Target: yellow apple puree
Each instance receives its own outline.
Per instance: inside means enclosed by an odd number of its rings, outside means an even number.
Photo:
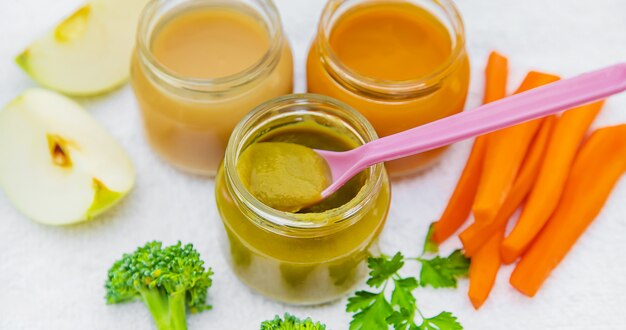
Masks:
[[[278,144],[298,145],[309,148],[342,151],[354,148],[375,138],[374,129],[360,117],[354,117],[354,111],[335,101],[321,96],[303,94],[289,96],[267,102],[248,116],[234,131],[228,146],[224,162],[216,178],[216,202],[227,235],[228,247],[228,259],[236,275],[246,284],[265,295],[286,302],[300,304],[316,304],[336,299],[353,290],[367,273],[366,261],[371,249],[376,249],[377,238],[384,225],[390,202],[389,182],[384,167],[379,164],[367,169],[356,176],[334,194],[320,203],[295,213],[283,212],[268,207],[250,194],[245,179],[240,177],[237,167],[247,164],[246,152],[255,146]]]
[[[317,38],[311,47],[307,63],[308,91],[334,97],[347,103],[366,116],[380,136],[385,136],[415,127],[462,111],[467,93],[469,80],[469,65],[463,46],[462,25],[452,4],[447,1],[420,1],[437,3],[445,15],[446,9],[450,10],[450,21],[458,20],[459,29],[451,31],[455,22],[445,22],[430,11],[410,1],[345,1],[331,0],[323,13]],[[386,165],[392,175],[401,175],[416,171],[430,163],[442,150],[436,150],[419,155],[390,162]],[[349,2],[353,6],[345,9]]]
[[[231,131],[239,120],[254,107],[266,100],[292,91],[292,58],[289,46],[283,36],[278,15],[270,1],[258,1],[267,12],[262,13],[236,0],[219,6],[211,6],[199,0],[187,0],[177,7],[169,8],[163,13],[150,7],[163,6],[162,2],[153,1],[145,12],[139,30],[139,43],[132,63],[131,80],[143,117],[145,130],[150,144],[167,161],[184,170],[203,175],[214,175],[221,160]]]
[[[322,200],[321,194],[324,189],[330,185],[331,177],[328,165],[324,159],[312,149],[295,143],[275,142],[252,143],[240,156],[237,165],[237,171],[242,181],[250,193],[265,204],[278,210],[289,212],[296,212],[303,208],[317,203]]]
[[[152,43],[152,52],[157,61],[169,69],[184,77],[205,79],[223,77],[240,72],[254,65],[269,49],[269,37],[263,25],[252,16],[241,12],[223,8],[214,9],[206,8],[179,14],[163,25],[153,38]]]

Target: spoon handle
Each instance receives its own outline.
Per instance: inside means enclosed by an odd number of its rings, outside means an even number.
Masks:
[[[433,149],[476,136],[484,134],[595,101],[603,99],[609,96],[626,90],[626,62],[615,65],[556,82],[483,105],[473,110],[463,112],[405,131],[375,140],[364,146],[365,152],[363,162],[367,166],[408,156]]]

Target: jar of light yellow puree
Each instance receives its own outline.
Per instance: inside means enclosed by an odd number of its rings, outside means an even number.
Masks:
[[[228,244],[228,258],[234,271],[243,282],[266,296],[285,302],[300,304],[321,303],[336,299],[353,290],[367,273],[366,260],[371,250],[376,247],[377,238],[384,225],[389,206],[390,194],[388,178],[382,164],[375,165],[357,175],[333,195],[319,203],[294,213],[279,211],[262,203],[249,192],[238,172],[238,162],[243,151],[253,144],[268,142],[285,142],[299,144],[311,148],[339,151],[351,149],[377,138],[375,131],[363,116],[345,104],[327,97],[311,94],[298,94],[274,99],[259,106],[241,121],[231,136],[222,166],[216,178],[216,201],[224,225]]]
[[[214,175],[223,156],[230,133],[240,119],[254,107],[266,100],[292,91],[292,56],[288,43],[283,34],[279,16],[272,0],[152,0],[143,12],[138,29],[137,44],[131,67],[131,82],[142,113],[146,134],[151,145],[165,160],[186,171],[204,175]]]

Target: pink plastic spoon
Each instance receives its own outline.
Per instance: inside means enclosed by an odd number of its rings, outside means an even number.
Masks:
[[[314,150],[328,162],[332,176],[332,183],[322,193],[323,198],[328,197],[355,175],[366,168],[375,164],[420,153],[469,138],[487,133],[588,103],[599,100],[626,90],[626,63],[622,63],[550,84],[508,97],[498,101],[483,105],[471,111],[466,111],[408,130],[367,143],[355,149],[343,152],[335,152],[323,150]]]

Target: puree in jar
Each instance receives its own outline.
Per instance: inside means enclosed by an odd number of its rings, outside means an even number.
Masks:
[[[448,32],[442,23],[434,16],[427,11],[411,4],[405,3],[378,3],[370,5],[363,5],[352,10],[342,16],[333,29],[330,36],[330,46],[341,61],[350,68],[363,75],[371,78],[390,81],[401,81],[417,79],[429,75],[445,62],[452,50],[451,42]]]
[[[356,141],[338,133],[334,129],[311,122],[305,121],[300,123],[290,125],[276,129],[262,136],[255,144],[268,143],[287,143],[293,145],[298,145],[314,153],[313,149],[336,151],[344,151],[353,149],[359,146]],[[347,203],[359,192],[364,182],[364,173],[360,173],[350,180],[333,194],[320,202],[301,209],[298,213],[305,214],[317,214],[338,207]],[[310,155],[311,158],[318,158],[318,161],[323,161],[323,164],[318,164],[319,168],[317,174],[326,176],[326,181],[319,176],[317,180],[327,182],[322,189],[317,192],[318,196],[331,182],[330,172],[328,165],[322,157],[315,153],[315,156]],[[308,173],[309,179],[311,178],[311,173]],[[311,215],[307,220],[315,216]],[[321,172],[323,167],[325,172]],[[253,143],[249,148],[255,145]]]
[[[435,15],[429,8],[446,6],[451,9],[455,6],[447,1],[421,1],[425,6],[403,1],[357,1],[337,1],[326,7],[320,22],[321,28],[309,52],[307,63],[307,84],[309,92],[323,94],[345,102],[360,112],[371,122],[379,136],[383,137],[413,128],[454,114],[463,110],[469,83],[469,64],[463,47],[462,30],[452,31],[453,26],[463,26],[454,13],[447,15]],[[392,176],[410,174],[428,166],[439,156],[441,148],[416,155],[388,162],[384,165]]]
[[[253,16],[231,9],[218,7],[192,10],[183,13],[174,17],[168,22],[162,26],[152,41],[152,53],[161,64],[180,75],[191,78],[218,78],[241,72],[255,64],[268,51],[270,42],[269,37],[262,24]]]
[[[186,0],[182,1],[153,1],[150,8],[166,6],[165,10],[149,10],[145,13],[165,13],[151,19],[153,23],[144,25],[151,28],[140,29],[138,40],[142,40],[146,47],[138,47],[133,57],[131,72],[131,82],[142,113],[145,130],[150,144],[159,155],[174,165],[186,171],[203,175],[215,175],[223,156],[230,134],[239,120],[257,105],[273,97],[292,93],[292,58],[290,48],[282,33],[280,22],[271,20],[271,12],[263,16],[262,8],[256,8],[236,0],[222,1],[216,6],[212,1]]]
[[[330,173],[328,165],[324,159],[312,149],[298,144],[281,142],[252,143],[240,156],[237,163],[238,174],[249,192],[266,205],[281,211],[294,212],[318,202],[322,199],[321,193],[331,182]]]
[[[335,193],[319,203],[290,214],[296,221],[319,224],[319,229],[310,229],[308,234],[275,232],[262,227],[242,208],[229,187],[223,168],[218,174],[216,182],[216,196],[218,208],[228,236],[230,261],[234,271],[243,282],[267,296],[283,301],[300,304],[320,303],[335,299],[351,291],[367,273],[366,259],[385,222],[390,200],[389,182],[383,169],[380,189],[376,189],[373,197],[350,215],[351,222],[337,230],[326,229],[326,225],[333,224],[337,216],[337,208],[346,206],[349,211],[358,202],[356,197],[365,185],[376,184],[369,179],[369,169],[357,175]],[[304,120],[297,123],[284,125],[265,132],[250,144],[240,155],[247,162],[244,154],[251,148],[278,143],[302,146],[306,148],[343,151],[358,147],[362,142],[351,133],[320,124],[312,120]],[[238,159],[238,173],[242,164],[250,165]],[[244,185],[249,187],[242,177]]]

